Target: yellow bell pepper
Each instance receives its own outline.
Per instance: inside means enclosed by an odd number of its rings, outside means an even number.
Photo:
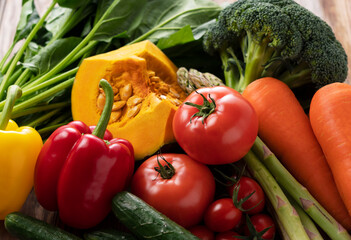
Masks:
[[[34,184],[34,173],[36,161],[43,144],[40,134],[34,129],[30,127],[20,127],[13,121],[9,119],[15,100],[21,96],[21,89],[17,86],[14,85],[9,87],[8,93],[4,109],[0,117],[0,220],[3,220],[9,213],[20,210],[27,198]]]

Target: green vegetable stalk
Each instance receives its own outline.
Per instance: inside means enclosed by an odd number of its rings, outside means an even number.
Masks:
[[[195,90],[202,87],[212,87],[216,86],[225,85],[224,84],[221,79],[210,73],[203,73],[195,69],[191,69],[187,70],[186,68],[182,67],[180,67],[177,72],[177,80],[180,86],[188,95]]]
[[[301,185],[288,171],[280,162],[276,157],[261,140],[257,138],[252,149],[252,150],[258,158],[261,163],[265,166],[274,177],[279,184],[295,201],[314,221],[331,239],[336,240],[350,240],[351,237],[345,229],[322,207],[313,197],[306,188]]]
[[[295,202],[295,200],[290,197],[289,194],[286,194],[290,202],[297,212],[305,229],[306,232],[310,238],[310,239],[315,240],[323,240],[323,238],[320,233],[315,224],[302,208]]]
[[[14,84],[23,89],[23,96],[15,103],[13,116],[17,116],[16,121],[21,125],[30,125],[36,128],[43,136],[71,119],[69,104],[70,98],[70,91],[80,64],[87,57],[112,50],[125,45],[147,39],[155,43],[160,39],[164,40],[171,39],[173,46],[180,46],[184,44],[183,40],[172,35],[185,27],[189,26],[190,32],[187,38],[195,41],[192,31],[218,16],[221,9],[217,4],[210,0],[197,1],[193,0],[177,0],[172,2],[172,6],[163,0],[148,1],[144,0],[102,0],[98,1],[70,0],[54,0],[41,18],[36,10],[34,0],[23,1],[20,23],[17,27],[13,43],[3,58],[0,62],[0,112],[3,108],[7,87]],[[10,58],[15,43],[25,38],[23,46]],[[149,16],[159,16],[157,23],[154,18]]]
[[[247,164],[248,170],[259,183],[263,189],[273,208],[279,220],[283,226],[287,235],[289,236],[290,240],[296,239],[297,240],[310,239],[305,230],[298,215],[293,207],[288,200],[283,191],[275,180],[274,178],[264,165],[260,162],[254,153],[250,150],[247,155],[243,158]]]

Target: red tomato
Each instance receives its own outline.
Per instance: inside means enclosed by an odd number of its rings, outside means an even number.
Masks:
[[[205,164],[225,164],[235,162],[244,156],[249,150],[254,142],[258,132],[258,118],[253,108],[249,102],[241,96],[241,94],[233,89],[223,86],[218,86],[209,88],[202,88],[190,94],[184,101],[199,105],[203,105],[207,100],[208,108],[201,111],[209,115],[205,118],[193,114],[199,114],[199,108],[186,104],[182,104],[176,112],[173,121],[173,132],[178,143],[187,154],[194,159]]]
[[[262,239],[269,240],[273,240],[275,236],[276,229],[275,228],[275,224],[273,220],[269,215],[260,213],[262,214],[258,214],[250,216],[250,220],[257,232],[260,232],[267,228],[269,228],[267,232],[266,232],[262,235]],[[245,231],[246,235],[250,235],[249,229],[246,226]]]
[[[226,232],[218,233],[215,238],[215,240],[241,240],[238,238],[235,237],[237,236],[241,236],[241,235],[234,231],[228,231]]]
[[[204,213],[208,205],[213,201],[215,190],[215,181],[211,172],[207,166],[196,161],[184,154],[163,154],[163,158],[172,165],[175,171],[174,175],[170,174],[169,179],[164,178],[155,168],[159,168],[158,162],[171,172],[165,161],[159,156],[155,155],[143,162],[136,171],[132,179],[131,188],[132,192],[159,211],[167,216],[174,221],[186,228],[198,224],[202,219]]]
[[[199,238],[199,239],[204,240],[215,240],[215,235],[213,231],[209,230],[206,226],[202,225],[197,225],[188,229],[191,233]]]
[[[256,214],[260,212],[264,209],[265,205],[265,196],[264,192],[259,184],[253,179],[249,177],[243,176],[241,176],[238,182],[229,188],[229,193],[231,197],[233,194],[234,188],[236,188],[238,192],[237,201],[239,201],[246,197],[247,197],[251,194],[252,194],[248,199],[244,201],[239,209],[243,211],[248,214]]]
[[[231,198],[223,198],[215,201],[210,204],[205,213],[204,220],[206,226],[211,230],[217,232],[223,232],[228,231],[232,229],[239,224],[242,216],[242,212],[237,208],[235,206]]]

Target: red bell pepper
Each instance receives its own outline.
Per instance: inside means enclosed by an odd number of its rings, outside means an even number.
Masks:
[[[39,203],[45,208],[52,211],[58,210],[61,220],[68,225],[77,228],[89,228],[95,226],[106,217],[111,208],[111,202],[114,195],[121,190],[125,189],[130,180],[134,170],[134,157],[133,148],[130,142],[124,139],[111,139],[111,132],[105,131],[109,120],[113,103],[113,90],[109,83],[105,80],[101,80],[100,85],[105,92],[106,98],[106,103],[98,123],[96,127],[89,127],[85,124],[79,121],[74,121],[57,129],[46,141],[39,155],[36,166],[34,188]]]

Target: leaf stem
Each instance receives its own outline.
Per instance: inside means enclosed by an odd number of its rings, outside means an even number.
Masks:
[[[44,23],[46,18],[53,9],[57,1],[58,0],[53,0],[46,12],[44,14],[32,30],[21,47],[16,54],[9,67],[0,85],[0,99],[3,99],[6,93],[6,87],[11,76],[23,54],[27,47],[38,31],[42,26]]]
[[[6,101],[4,108],[0,116],[0,130],[5,130],[7,126],[10,119],[15,101],[20,97],[22,92],[20,87],[19,87],[16,85],[11,85],[8,90]]]
[[[65,81],[53,87],[46,91],[34,96],[31,98],[14,106],[13,111],[15,113],[22,111],[27,108],[33,106],[38,103],[48,98],[62,90],[72,86],[73,82],[74,82],[74,78],[72,78],[70,79]]]
[[[3,68],[6,62],[13,50],[16,43],[14,42],[13,42],[6,53],[5,54],[0,63],[0,71],[2,74],[4,70]]]

